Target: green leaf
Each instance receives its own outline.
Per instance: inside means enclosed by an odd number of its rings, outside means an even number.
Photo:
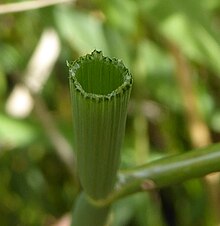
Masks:
[[[155,1],[149,0],[148,3],[143,3],[144,7],[141,8],[143,14],[146,15],[147,22],[151,22],[153,26],[157,29],[169,40],[175,43],[179,46],[186,56],[193,60],[203,64],[207,65],[219,74],[220,68],[218,61],[220,57],[220,35],[219,31],[213,22],[210,11],[207,7],[207,3],[203,1],[179,0],[173,0]]]
[[[0,114],[0,146],[9,146],[7,145],[14,147],[19,146],[23,146],[31,143],[38,136],[38,132],[33,126],[28,123],[23,121],[10,118],[2,114]]]
[[[70,45],[73,49],[77,50],[78,53],[83,54],[90,52],[94,49],[101,49],[107,54],[109,54],[107,43],[106,44],[104,33],[103,35],[102,21],[92,15],[87,14],[73,9],[69,9],[64,7],[60,7],[55,12],[55,18],[57,26],[59,31],[63,37]]]
[[[137,21],[138,11],[137,4],[132,0],[123,1],[119,0],[111,0],[106,2],[104,5],[104,12],[106,16],[109,23],[115,27],[128,34],[130,33],[131,34],[136,32],[138,27],[137,25]]]

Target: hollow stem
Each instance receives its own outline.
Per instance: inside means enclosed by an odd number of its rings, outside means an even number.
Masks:
[[[113,58],[104,57],[100,51],[95,51],[73,62],[68,63],[70,76],[70,85],[73,114],[74,142],[76,151],[79,177],[83,188],[86,194],[91,198],[96,200],[104,198],[113,190],[120,161],[120,150],[124,135],[126,117],[127,115],[127,107],[132,84],[132,77],[128,70],[121,61]]]

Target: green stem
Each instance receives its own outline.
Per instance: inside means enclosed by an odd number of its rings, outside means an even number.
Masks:
[[[128,70],[121,61],[114,58],[103,57],[102,52],[94,51],[92,53],[82,57],[75,61],[68,64],[70,76],[69,76],[73,115],[74,141],[76,152],[79,179],[86,194],[95,200],[106,198],[112,191],[114,187],[120,162],[120,150],[124,135],[127,112],[127,107],[130,95],[132,84],[132,77]]]
[[[104,57],[100,51],[93,51],[92,53],[82,57],[73,62],[68,62],[69,70],[69,77],[73,114],[74,142],[76,151],[78,175],[84,192],[79,198],[73,213],[73,217],[72,226],[103,226],[106,221],[109,210],[109,206],[100,207],[96,205],[97,200],[106,198],[113,191],[117,177],[117,173],[120,162],[120,151],[125,129],[125,125],[127,113],[127,108],[132,85],[132,77],[127,68],[123,65],[122,61],[112,58]]]
[[[102,207],[98,207],[89,202],[85,194],[83,193],[81,193],[76,203],[76,205],[73,211],[72,220],[72,226],[102,226],[106,223],[108,216],[110,206]]]
[[[204,176],[210,173],[220,171],[220,143],[218,143],[207,147],[181,154],[163,158],[144,165],[131,170],[129,170],[119,173],[118,182],[114,191],[109,195],[107,199],[100,200],[95,203],[98,206],[104,206],[109,204],[121,198],[137,192],[145,191],[168,186],[179,183],[181,183],[187,180]]]

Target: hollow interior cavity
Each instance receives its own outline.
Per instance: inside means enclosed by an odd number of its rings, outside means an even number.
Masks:
[[[123,75],[122,73],[117,66],[108,62],[96,60],[88,62],[85,62],[79,66],[81,67],[77,70],[76,74],[76,78],[79,83],[85,92],[88,93],[96,94],[101,95],[105,95],[109,94],[123,84]]]

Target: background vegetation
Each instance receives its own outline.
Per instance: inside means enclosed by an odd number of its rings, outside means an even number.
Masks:
[[[121,168],[126,168],[142,164],[153,159],[176,153],[180,153],[219,141],[220,133],[220,2],[216,0],[129,0],[90,1],[80,0],[57,4],[48,7],[38,8],[42,1],[37,0],[36,9],[17,12],[9,12],[5,5],[14,2],[2,0],[0,6],[0,180],[0,225],[11,226],[19,225],[21,226],[56,225],[64,215],[68,223],[68,215],[81,188],[75,178],[72,133],[72,120],[66,60],[72,60],[95,49],[102,50],[104,54],[122,59],[134,76],[134,85],[129,108],[125,140],[122,152]],[[137,194],[123,199],[114,205],[112,219],[112,226],[208,226],[219,225],[220,194],[219,175],[215,174],[202,179],[197,179],[146,194]],[[38,45],[45,41],[47,47]],[[38,49],[44,55],[37,55]],[[48,37],[48,43],[42,37]],[[55,62],[48,62],[53,57]],[[26,1],[17,1],[18,4]],[[13,7],[13,11],[19,7]]]

